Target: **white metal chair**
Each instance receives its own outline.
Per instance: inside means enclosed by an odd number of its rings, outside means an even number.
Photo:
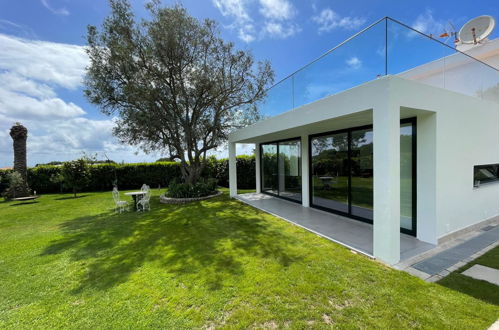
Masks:
[[[151,194],[149,186],[145,185],[142,187],[145,189],[141,190],[145,192],[145,193],[141,199],[137,201],[137,211],[141,210],[144,211],[147,209],[148,210],[150,210],[150,205],[149,201],[150,201]]]
[[[116,187],[114,188],[113,189],[113,193],[112,191],[114,201],[115,203],[115,210],[120,213],[121,213],[128,207],[128,203],[129,202],[120,200],[120,197],[119,192]]]

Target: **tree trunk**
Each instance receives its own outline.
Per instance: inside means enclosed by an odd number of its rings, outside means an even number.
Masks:
[[[13,139],[14,161],[14,166],[13,170],[21,175],[23,181],[21,186],[17,188],[14,194],[17,197],[24,197],[29,195],[29,188],[27,184],[27,157],[26,147],[27,135],[28,131],[22,124],[17,123],[10,129],[10,135]]]
[[[194,184],[198,182],[201,176],[201,173],[204,166],[202,164],[198,164],[193,162],[194,163],[187,163],[182,165],[184,168],[182,172],[183,178],[185,183],[192,184]]]

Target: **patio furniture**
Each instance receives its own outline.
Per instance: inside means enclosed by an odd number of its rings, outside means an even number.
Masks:
[[[138,211],[137,204],[138,206],[137,202],[147,193],[144,191],[136,191],[132,192],[128,192],[124,194],[133,198],[134,209]]]
[[[324,189],[329,189],[333,187],[331,186],[337,182],[337,177],[327,176],[321,176],[323,177],[319,177],[323,185]]]
[[[139,212],[141,207],[142,211],[149,210],[150,210],[150,202],[149,204],[151,194],[149,186],[146,186],[145,193],[142,198],[137,201],[137,203],[136,208]],[[140,205],[140,209],[139,207]]]
[[[113,188],[113,193],[112,191],[114,201],[116,206],[115,209],[115,210],[120,212],[118,213],[122,213],[128,205],[128,203],[129,202],[120,200],[119,191],[116,189],[118,188]]]

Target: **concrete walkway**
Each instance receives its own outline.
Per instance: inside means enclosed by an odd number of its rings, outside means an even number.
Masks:
[[[439,246],[418,257],[411,259],[396,265],[396,268],[406,271],[427,281],[434,282],[441,279],[499,245],[499,225],[490,225],[467,234],[467,237],[460,238],[443,246]]]
[[[496,285],[499,286],[499,270],[489,267],[478,264],[473,265],[473,266],[461,273],[462,274],[469,277],[480,280],[483,280]]]

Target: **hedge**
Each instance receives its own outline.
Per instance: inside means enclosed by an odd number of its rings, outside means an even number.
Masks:
[[[179,164],[175,162],[157,162],[153,163],[113,164],[99,164],[90,166],[91,177],[90,182],[83,190],[86,191],[101,191],[112,190],[113,183],[116,179],[119,189],[123,190],[130,189],[138,189],[145,183],[153,188],[162,187],[166,187],[172,180],[181,178],[181,173]],[[60,184],[51,181],[51,177],[60,174],[61,167],[53,165],[45,165],[28,169],[28,183],[31,189],[37,191],[37,193],[57,193],[62,191]],[[254,156],[237,156],[238,188],[245,189],[255,189],[255,163]],[[210,159],[207,167],[203,173],[203,177],[212,177],[217,179],[220,186],[224,187],[228,187],[228,159],[217,160],[213,158]],[[11,170],[0,170],[0,192],[2,192],[7,188],[6,175]]]

